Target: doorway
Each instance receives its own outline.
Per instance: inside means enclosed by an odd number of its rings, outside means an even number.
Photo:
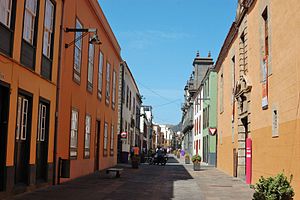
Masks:
[[[47,182],[47,178],[48,172],[47,174],[48,168],[48,148],[49,128],[49,117],[50,105],[48,101],[41,100],[39,104],[38,123],[37,135],[36,150],[36,177],[37,183],[42,182]]]
[[[237,177],[238,162],[238,154],[236,150],[236,148],[234,148],[233,151],[233,177]]]
[[[96,120],[96,127],[95,142],[95,160],[94,171],[98,171],[99,169],[99,158],[100,152],[99,154],[100,148],[100,121]]]
[[[5,186],[6,162],[7,142],[8,127],[9,107],[9,102],[10,90],[8,86],[7,87],[0,84],[0,191],[4,191],[5,190]]]
[[[17,118],[16,129],[15,152],[15,183],[18,184],[25,184],[27,185],[29,181],[29,168],[30,146],[31,128],[32,106],[32,97],[29,95],[21,93],[20,92],[18,96],[17,107]]]

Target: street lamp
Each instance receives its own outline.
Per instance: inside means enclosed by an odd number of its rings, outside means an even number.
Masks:
[[[77,42],[79,40],[83,38],[90,33],[93,33],[93,36],[90,38],[89,43],[91,44],[95,44],[99,45],[102,44],[98,37],[97,33],[97,29],[95,28],[87,28],[89,29],[83,28],[82,29],[76,28],[67,28],[66,27],[65,32],[69,33],[67,32],[80,32],[84,33],[82,34],[73,41],[68,44],[65,44],[65,48],[67,48],[71,46]]]
[[[198,105],[202,104],[199,102],[198,104],[198,99],[199,101],[204,100],[210,100],[210,97],[209,96],[205,98],[198,98],[196,99],[196,103],[194,104]]]

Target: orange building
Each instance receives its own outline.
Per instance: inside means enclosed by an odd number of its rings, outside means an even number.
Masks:
[[[293,173],[292,185],[296,194],[294,199],[300,199],[300,129],[299,124],[300,120],[299,109],[300,96],[299,43],[300,28],[299,24],[300,18],[299,12],[300,4],[299,0],[290,0],[288,4],[283,1],[261,0],[239,0],[236,19],[229,32],[221,50],[216,66],[218,73],[218,146],[218,168],[234,176],[245,179],[247,183],[256,183],[261,176],[268,177],[283,172],[289,177]]]
[[[12,192],[20,192],[25,191],[29,188],[33,188],[37,185],[46,185],[52,183],[54,170],[53,161],[56,97],[57,69],[58,70],[60,29],[62,0],[26,0],[22,1],[12,0],[0,1],[0,117],[0,197],[4,196]]]
[[[56,173],[57,179],[64,178],[59,181],[64,181],[88,174],[98,170],[110,167],[117,163],[117,135],[119,71],[121,60],[120,51],[120,47],[97,0],[65,0],[63,8],[62,30],[61,50],[61,68],[59,76],[58,95],[58,117],[56,159],[59,170]]]

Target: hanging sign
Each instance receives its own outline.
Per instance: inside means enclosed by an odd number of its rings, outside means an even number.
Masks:
[[[217,131],[217,128],[209,128],[209,134],[212,136],[216,135]]]

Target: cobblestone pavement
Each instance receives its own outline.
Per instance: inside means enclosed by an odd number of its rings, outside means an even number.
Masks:
[[[12,198],[16,200],[80,200],[86,199],[91,200],[149,200],[167,200],[171,199],[178,200],[182,199],[187,200],[250,200],[252,196],[252,191],[248,186],[238,179],[230,177],[212,167],[202,166],[201,171],[194,172],[191,164],[185,165],[181,159],[178,160],[170,156],[167,166],[155,166],[144,164],[140,165],[139,169],[132,169],[130,165],[121,165],[120,167],[124,168],[120,178],[114,178],[113,175],[106,175],[105,172],[100,172],[89,175],[63,184],[37,190],[33,192],[19,195]]]

